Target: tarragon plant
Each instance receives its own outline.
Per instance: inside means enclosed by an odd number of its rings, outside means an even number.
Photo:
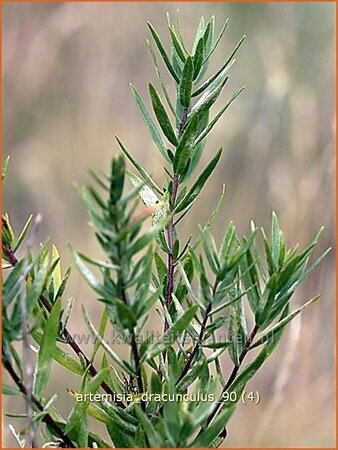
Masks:
[[[18,238],[15,237],[7,215],[3,215],[2,256],[4,270],[2,363],[13,383],[3,386],[3,394],[22,396],[26,401],[26,412],[18,416],[27,418],[28,426],[19,434],[12,425],[11,429],[21,445],[36,445],[42,440],[45,446],[138,448],[138,447],[219,447],[226,436],[226,428],[247,384],[278,345],[286,325],[305,308],[320,297],[317,295],[297,309],[290,303],[297,288],[327,254],[327,250],[317,259],[311,259],[320,236],[321,229],[304,251],[297,247],[288,250],[275,213],[272,213],[271,236],[259,231],[253,222],[246,236],[239,236],[233,222],[226,225],[221,245],[218,248],[210,230],[224,193],[207,223],[199,228],[197,239],[180,240],[179,229],[221,158],[222,150],[205,149],[207,136],[242,90],[232,95],[216,114],[211,114],[214,104],[222,97],[234,58],[245,37],[242,38],[217,72],[205,78],[210,60],[227,26],[227,20],[216,39],[214,34],[215,19],[212,17],[207,24],[202,17],[191,49],[183,41],[178,18],[175,25],[168,14],[171,55],[169,55],[153,25],[148,24],[152,42],[146,41],[155,67],[161,94],[153,84],[148,84],[152,114],[135,86],[130,87],[137,107],[156,147],[163,158],[163,183],[161,185],[136,160],[118,137],[117,143],[122,153],[113,158],[109,174],[91,172],[97,187],[79,187],[97,239],[105,255],[103,259],[86,255],[70,247],[75,265],[97,297],[101,318],[97,326],[83,305],[83,316],[92,340],[92,348],[82,348],[71,333],[71,302],[65,305],[65,289],[71,269],[62,274],[58,250],[44,243],[35,256],[25,237],[32,220],[30,217]],[[53,380],[53,359],[67,371],[79,375],[78,389],[74,390],[65,385],[65,392],[45,395],[48,380]],[[54,404],[58,395],[64,395],[68,387],[69,401],[74,402],[69,417],[62,417]],[[107,433],[99,436],[89,429],[88,417],[94,418],[105,425]],[[172,100],[160,69],[167,69],[176,89]],[[109,339],[113,329],[128,348],[110,344]],[[224,354],[230,358],[232,369],[228,372],[224,367]],[[17,341],[23,341],[24,364]],[[201,168],[200,159],[203,152],[208,163]],[[133,167],[133,172],[126,169],[125,157]],[[7,170],[8,159],[3,166],[3,178]],[[164,63],[163,67],[157,62],[160,56]]]

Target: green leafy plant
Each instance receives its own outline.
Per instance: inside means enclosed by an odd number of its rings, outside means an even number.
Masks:
[[[72,301],[65,305],[63,299],[71,269],[62,274],[59,254],[55,246],[44,243],[35,256],[25,238],[32,221],[31,216],[16,239],[7,214],[3,216],[2,241],[3,268],[7,269],[3,287],[3,365],[14,383],[3,386],[3,394],[23,396],[26,400],[26,412],[18,416],[28,418],[30,444],[35,445],[38,439],[64,447],[118,447],[127,448],[150,447],[219,447],[226,436],[226,426],[237,406],[245,387],[277,346],[288,323],[317,299],[318,295],[296,309],[291,304],[296,289],[321,262],[329,250],[316,259],[312,258],[322,229],[305,250],[287,248],[276,214],[272,213],[271,233],[269,238],[252,223],[246,236],[239,236],[232,221],[226,226],[221,244],[218,248],[210,229],[224,196],[224,185],[220,200],[206,225],[200,227],[197,239],[180,240],[179,224],[185,219],[221,158],[222,148],[211,155],[205,167],[199,168],[208,135],[243,89],[233,94],[212,118],[211,110],[225,89],[235,56],[243,41],[244,36],[218,71],[203,81],[211,58],[227,26],[227,20],[219,35],[215,38],[215,18],[200,21],[192,48],[189,52],[181,36],[179,20],[174,24],[168,14],[168,27],[171,44],[170,57],[153,25],[148,24],[152,42],[147,41],[162,94],[150,83],[149,90],[152,115],[135,86],[131,85],[132,96],[149,133],[164,161],[164,182],[160,187],[147,170],[138,163],[121,140],[116,137],[121,153],[113,158],[109,175],[91,172],[97,187],[79,187],[79,193],[86,206],[95,235],[105,255],[103,260],[82,253],[69,246],[75,265],[96,296],[102,312],[99,326],[95,325],[83,305],[83,316],[92,340],[92,351],[84,351],[68,330]],[[78,391],[67,390],[74,404],[68,417],[63,417],[54,405],[58,393],[47,399],[45,392],[48,380],[53,377],[53,361],[80,377]],[[158,53],[175,85],[176,97],[171,99],[158,63]],[[106,338],[112,326],[130,351],[129,357]],[[99,436],[89,429],[88,416],[104,423],[108,436]],[[157,316],[161,332],[149,335],[150,313]],[[23,364],[17,347],[21,340],[27,353],[32,353],[31,362]],[[227,352],[234,368],[227,374],[222,366],[221,358]],[[136,173],[126,169],[125,158],[130,161]],[[32,339],[37,350],[36,359],[30,349]],[[4,179],[8,166],[8,158],[1,173]],[[23,441],[15,431],[21,446]],[[23,257],[16,255],[21,248]]]

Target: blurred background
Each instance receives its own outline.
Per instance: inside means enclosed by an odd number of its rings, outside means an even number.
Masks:
[[[88,168],[108,170],[110,159],[118,150],[113,135],[118,134],[133,154],[161,184],[163,173],[161,156],[152,143],[133,103],[128,82],[133,82],[148,101],[147,84],[149,80],[157,82],[145,41],[148,36],[146,21],[150,19],[168,45],[165,13],[180,10],[184,38],[191,43],[201,14],[207,19],[215,13],[218,32],[228,16],[230,21],[224,37],[213,57],[209,73],[220,66],[243,34],[249,35],[238,55],[222,100],[224,104],[234,91],[246,84],[246,90],[221,119],[210,135],[201,165],[221,146],[225,149],[221,162],[180,231],[184,234],[195,233],[198,225],[206,222],[220,194],[222,182],[227,184],[226,198],[212,229],[219,243],[226,223],[233,220],[241,233],[247,232],[252,218],[258,226],[269,227],[272,209],[277,211],[289,246],[307,244],[321,225],[326,226],[319,250],[334,247],[335,227],[334,171],[335,79],[335,5],[330,3],[49,3],[3,4],[3,156],[11,155],[10,169],[4,185],[4,211],[9,212],[14,229],[18,232],[30,213],[40,213],[44,216],[39,228],[37,241],[50,237],[60,250],[64,268],[71,263],[67,248],[68,241],[89,255],[100,255],[82,204],[72,183],[89,183]],[[335,443],[335,253],[334,250],[294,298],[294,306],[321,292],[323,299],[290,326],[280,347],[249,386],[261,393],[260,405],[240,405],[231,421],[224,447],[334,447]],[[67,294],[75,297],[75,310],[72,315],[70,329],[77,332],[86,330],[79,312],[81,303],[85,303],[97,324],[101,307],[74,269]],[[65,415],[71,409],[72,401],[65,391],[65,372],[55,364],[49,393],[60,391],[58,405]],[[8,431],[8,422],[20,428],[22,422],[4,418],[4,447],[17,447],[16,443]],[[5,410],[20,412],[20,402],[5,399]],[[77,389],[78,378],[67,375],[67,386]]]

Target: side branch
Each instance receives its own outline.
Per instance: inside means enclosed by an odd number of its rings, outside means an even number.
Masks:
[[[75,448],[75,446],[68,436],[66,435],[60,427],[47,412],[42,420],[55,431],[55,432],[60,438],[62,442],[62,448]],[[27,397],[28,393],[27,389],[18,376],[10,362],[7,359],[4,363],[4,366],[11,377],[15,383],[22,393]],[[33,404],[37,407],[40,412],[44,411],[43,405],[31,394],[31,399]],[[3,353],[4,355],[4,348]]]
[[[85,362],[92,377],[95,377],[98,373],[92,363],[81,348],[79,346],[69,331],[65,327],[63,331],[63,336],[67,343],[72,349],[78,357],[82,357]],[[5,245],[3,245],[3,251],[10,263],[14,267],[18,262],[18,260],[12,250],[12,249]],[[47,298],[42,294],[39,298],[42,304],[49,314],[52,310],[52,306]],[[102,382],[101,386],[105,392],[111,396],[114,399],[116,396],[115,392],[111,389],[107,383]],[[122,408],[126,408],[122,401],[115,400],[116,405]]]

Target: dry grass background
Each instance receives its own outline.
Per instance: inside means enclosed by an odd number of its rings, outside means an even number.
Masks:
[[[195,232],[198,224],[206,221],[219,195],[221,183],[227,182],[226,199],[213,229],[219,242],[224,225],[232,218],[242,232],[247,231],[251,218],[259,225],[268,226],[272,208],[277,211],[290,246],[299,241],[304,246],[322,224],[326,227],[321,246],[322,250],[334,243],[334,115],[335,111],[334,58],[334,5],[329,3],[243,3],[98,3],[22,4],[6,3],[3,16],[3,154],[12,157],[9,175],[5,182],[4,210],[8,212],[17,231],[31,212],[44,214],[38,239],[49,237],[59,248],[65,265],[71,262],[66,247],[68,242],[88,253],[97,253],[98,249],[87,223],[85,212],[72,183],[88,183],[87,168],[106,169],[117,148],[112,137],[117,133],[137,157],[157,179],[161,179],[161,159],[138,116],[129,92],[129,81],[134,82],[143,94],[147,95],[147,81],[155,77],[145,43],[147,35],[146,20],[152,21],[161,34],[165,35],[165,12],[180,9],[185,37],[191,41],[200,16],[215,14],[218,30],[227,16],[231,22],[209,70],[217,69],[244,32],[248,38],[239,55],[224,95],[228,97],[244,83],[248,88],[216,127],[207,144],[204,163],[221,144],[225,150],[221,163],[182,230],[184,234]],[[250,386],[261,393],[259,406],[240,405],[230,425],[226,447],[332,447],[335,442],[335,282],[334,251],[295,297],[294,304],[302,302],[315,293],[322,292],[322,299],[288,330],[281,346]],[[85,330],[78,312],[84,302],[98,321],[100,306],[74,270],[68,293],[75,296],[76,308],[71,321],[71,331]],[[64,414],[71,408],[71,402],[65,391],[65,373],[55,365],[49,392],[60,391],[58,403]],[[4,447],[17,446],[8,432],[8,420],[4,419]],[[5,400],[5,410],[18,411],[21,404]],[[67,376],[67,386],[76,388],[78,379]]]

